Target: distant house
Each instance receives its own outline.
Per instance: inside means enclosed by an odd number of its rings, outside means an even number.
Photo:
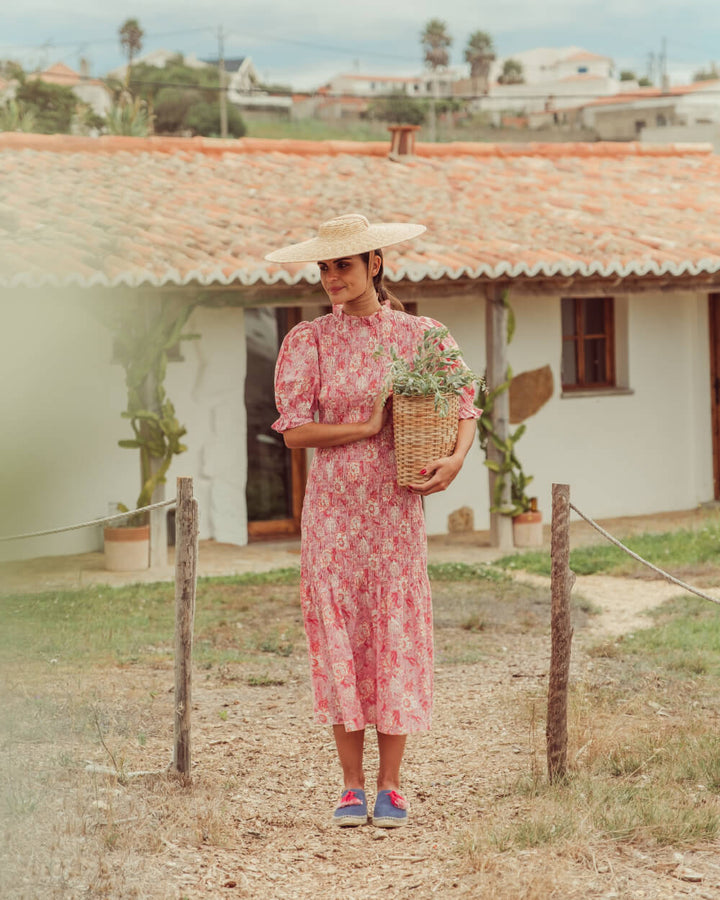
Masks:
[[[616,94],[635,83],[622,83],[614,76],[614,64],[611,58],[593,53],[578,47],[538,48],[497,59],[491,68],[489,92],[473,102],[476,109],[495,114],[498,122],[502,113],[513,111],[529,115],[545,112],[550,104],[553,110],[572,109],[597,98]],[[510,59],[520,62],[524,78],[522,84],[502,84],[497,81],[505,63]],[[472,83],[468,80],[455,85],[457,92],[471,93]]]
[[[77,72],[61,61],[40,72],[36,72],[28,75],[28,79],[36,79],[49,83],[71,88],[73,92],[81,101],[85,103],[99,116],[105,116],[112,105],[112,97],[111,93],[103,81],[90,77],[88,64],[83,60],[81,67],[81,72]]]
[[[663,137],[662,129],[674,127],[675,140],[692,140],[695,126],[720,125],[720,79],[666,88],[646,87],[583,104],[581,110],[581,118],[584,125],[593,129],[601,140],[633,140],[642,139],[643,131],[651,128],[655,142]]]
[[[23,184],[0,202],[0,309],[7,338],[1,359],[0,499],[4,534],[40,530],[106,515],[110,503],[132,503],[138,491],[137,458],[116,444],[126,436],[124,372],[113,361],[113,342],[100,313],[136,301],[146,308],[198,300],[187,330],[200,334],[168,368],[167,390],[187,431],[188,452],[177,458],[168,476],[192,475],[201,507],[201,537],[239,544],[255,537],[297,532],[307,454],[288,450],[270,426],[274,418],[272,372],[279,341],[295,322],[327,313],[316,264],[281,265],[263,260],[268,250],[308,237],[320,221],[353,209],[375,220],[421,221],[429,230],[413,243],[388,248],[384,261],[393,289],[416,312],[445,322],[460,343],[471,368],[485,370],[497,314],[507,296],[518,324],[507,356],[514,373],[531,385],[540,370],[549,391],[521,414],[511,397],[510,421],[526,420],[528,429],[516,449],[547,519],[552,482],[569,482],[577,506],[597,518],[685,509],[720,498],[720,208],[720,158],[704,148],[609,143],[563,144],[418,144],[414,156],[388,159],[388,142],[325,142],[52,136],[0,134],[0,182]],[[488,473],[477,443],[452,488],[426,499],[427,532],[445,533],[451,514],[470,506],[478,530],[490,525]],[[77,531],[18,544],[1,544],[0,552],[18,557],[80,552],[100,547],[100,533]]]
[[[251,58],[247,57],[230,58],[224,60],[228,91],[227,96],[229,101],[243,111],[270,112],[284,112],[289,114],[292,104],[292,97],[288,95],[277,96],[261,89],[259,85],[259,78]],[[204,61],[210,66],[219,67],[219,59],[209,59]]]

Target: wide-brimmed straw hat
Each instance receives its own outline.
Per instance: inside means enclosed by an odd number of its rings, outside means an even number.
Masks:
[[[358,214],[349,214],[334,218],[320,225],[317,236],[305,241],[282,248],[266,255],[265,260],[277,262],[315,262],[360,254],[383,248],[416,237],[426,231],[426,226],[410,223],[370,223],[365,216]]]

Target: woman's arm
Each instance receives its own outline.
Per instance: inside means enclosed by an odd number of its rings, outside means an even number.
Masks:
[[[476,428],[476,419],[460,419],[458,423],[458,433],[455,448],[452,455],[432,461],[427,467],[427,471],[432,473],[432,477],[426,482],[419,484],[412,484],[408,486],[412,492],[426,495],[445,490],[451,483],[459,472],[475,438]]]
[[[291,449],[308,448],[322,448],[338,446],[354,442],[374,436],[381,430],[387,420],[388,409],[385,405],[386,395],[380,394],[375,400],[370,417],[365,422],[341,424],[324,424],[312,422],[284,431],[284,438],[286,446]]]

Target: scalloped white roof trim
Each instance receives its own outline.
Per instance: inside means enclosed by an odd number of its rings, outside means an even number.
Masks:
[[[386,273],[388,280],[394,282],[406,280],[416,283],[425,280],[457,279],[468,278],[472,280],[509,278],[595,277],[691,276],[720,273],[720,258],[714,257],[676,262],[638,261],[626,264],[594,262],[559,261],[533,264],[504,262],[493,267],[489,265],[451,267],[411,264]],[[245,286],[282,284],[290,286],[302,283],[315,284],[319,283],[319,274],[316,268],[306,267],[294,274],[282,270],[270,273],[263,268],[236,271],[227,276],[219,269],[206,272],[195,270],[183,276],[177,269],[169,269],[163,274],[128,272],[110,278],[99,272],[91,276],[24,273],[7,278],[0,277],[0,287],[95,287],[186,286],[192,284],[204,286],[241,284]]]

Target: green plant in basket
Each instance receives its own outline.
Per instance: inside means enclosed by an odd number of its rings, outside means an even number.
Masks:
[[[387,351],[381,346],[376,350],[375,356],[389,355],[390,363],[385,381],[385,391],[404,396],[433,396],[435,408],[440,416],[446,416],[449,408],[448,396],[459,395],[463,389],[477,382],[484,384],[484,379],[471,371],[461,359],[461,350],[456,347],[442,347],[443,342],[450,336],[447,327],[436,326],[425,332],[411,360],[401,358],[393,345]]]

